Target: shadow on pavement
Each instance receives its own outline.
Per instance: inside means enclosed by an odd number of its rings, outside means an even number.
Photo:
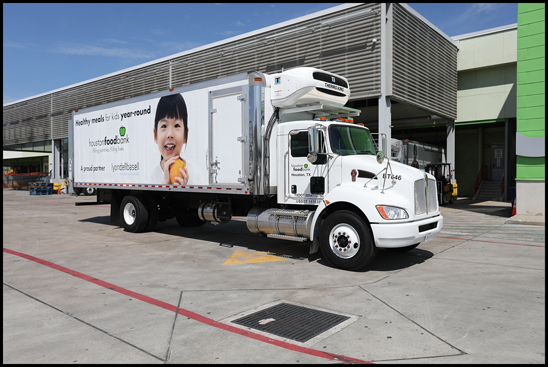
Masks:
[[[254,252],[265,252],[269,255],[279,256],[289,259],[300,261],[308,260],[310,262],[316,261],[325,266],[331,266],[322,257],[321,250],[313,254],[309,254],[310,241],[302,243],[269,238],[250,233],[245,222],[235,220],[228,223],[215,226],[207,223],[199,227],[180,227],[174,218],[164,222],[160,222],[152,233],[157,233],[201,241],[218,242],[220,246],[230,248],[236,246],[240,248],[244,247]],[[430,252],[423,250],[419,247],[405,253],[400,253],[380,248],[375,259],[369,266],[357,272],[366,272],[370,270],[379,271],[389,271],[400,270],[423,262],[434,255]],[[110,223],[110,216],[98,216],[90,218],[82,219],[78,221],[114,226],[119,226],[119,223]]]
[[[439,207],[442,215],[446,212],[457,210],[468,211],[482,214],[495,216],[509,218],[512,212],[512,203],[500,201],[483,201],[468,199],[460,199],[452,204],[448,204]]]
[[[113,226],[118,226],[120,225],[116,223],[112,223],[110,220],[110,216],[99,216],[95,217],[89,218],[79,220],[79,222],[87,222],[101,224],[105,224]]]

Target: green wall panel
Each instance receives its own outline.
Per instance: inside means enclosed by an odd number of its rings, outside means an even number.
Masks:
[[[517,86],[517,95],[518,97],[522,96],[526,96],[544,93],[545,91],[545,82],[543,81],[541,82],[536,83],[522,84]]]
[[[518,107],[517,112],[517,116],[518,120],[522,119],[533,118],[540,118],[545,117],[545,108],[546,107],[543,106],[539,107],[532,107],[522,108]]]
[[[527,96],[521,96],[517,97],[517,104],[518,108],[537,107],[544,106],[545,104],[545,94],[543,94],[545,93]]]
[[[543,6],[541,8],[533,9],[533,8],[525,10],[521,8],[524,5],[532,5],[530,4],[524,4],[520,3],[518,7],[518,25],[524,25],[536,22],[544,21],[545,19],[544,4],[540,4]]]
[[[517,156],[516,180],[545,180],[545,157],[525,157]]]
[[[519,34],[519,24],[518,26],[518,50],[520,49],[537,46],[545,43],[545,33],[532,35],[530,36],[524,37],[520,37]]]
[[[532,71],[541,70],[545,68],[545,59],[546,58],[542,57],[541,58],[527,59],[522,61],[518,63],[517,68],[517,72],[519,73],[524,72],[528,72]]]
[[[538,45],[534,47],[519,49],[521,50],[517,50],[517,62],[522,61],[530,59],[540,58],[544,58],[545,56],[545,46],[544,44],[542,45]]]
[[[522,14],[528,12],[530,12],[536,10],[544,10],[545,8],[545,4],[543,3],[520,3],[518,9],[518,14]]]
[[[538,70],[527,72],[517,74],[517,80],[516,80],[518,84],[525,84],[536,83],[540,81],[544,81],[545,79],[545,71],[544,69],[542,70]]]
[[[543,21],[539,21],[537,22],[521,25],[519,26],[518,33],[518,39],[522,39],[525,37],[533,36],[542,34],[545,30],[545,22]]]
[[[518,38],[523,37],[541,34],[546,31],[545,30],[545,21],[540,21],[532,23],[526,24],[520,27],[518,31]]]
[[[541,137],[545,136],[545,118],[536,118],[534,119],[527,119],[521,120],[519,125],[516,131],[521,134],[526,136],[533,137]]]

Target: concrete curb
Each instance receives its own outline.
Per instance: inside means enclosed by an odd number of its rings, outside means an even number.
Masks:
[[[515,215],[505,221],[506,224],[513,224],[532,225],[545,226],[545,217],[543,216],[533,216]]]

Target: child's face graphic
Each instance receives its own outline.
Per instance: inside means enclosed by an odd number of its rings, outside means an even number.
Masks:
[[[157,130],[154,131],[154,139],[164,160],[165,161],[174,156],[179,156],[182,146],[186,141],[186,139],[183,120],[174,118],[165,118],[158,121]]]

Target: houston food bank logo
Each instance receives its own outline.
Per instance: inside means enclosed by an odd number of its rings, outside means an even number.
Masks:
[[[102,146],[113,145],[124,144],[128,144],[129,142],[129,136],[126,135],[126,129],[123,125],[119,128],[119,132],[120,136],[116,135],[112,138],[106,137],[102,140],[100,139],[93,141],[89,140],[89,144],[91,147]]]

